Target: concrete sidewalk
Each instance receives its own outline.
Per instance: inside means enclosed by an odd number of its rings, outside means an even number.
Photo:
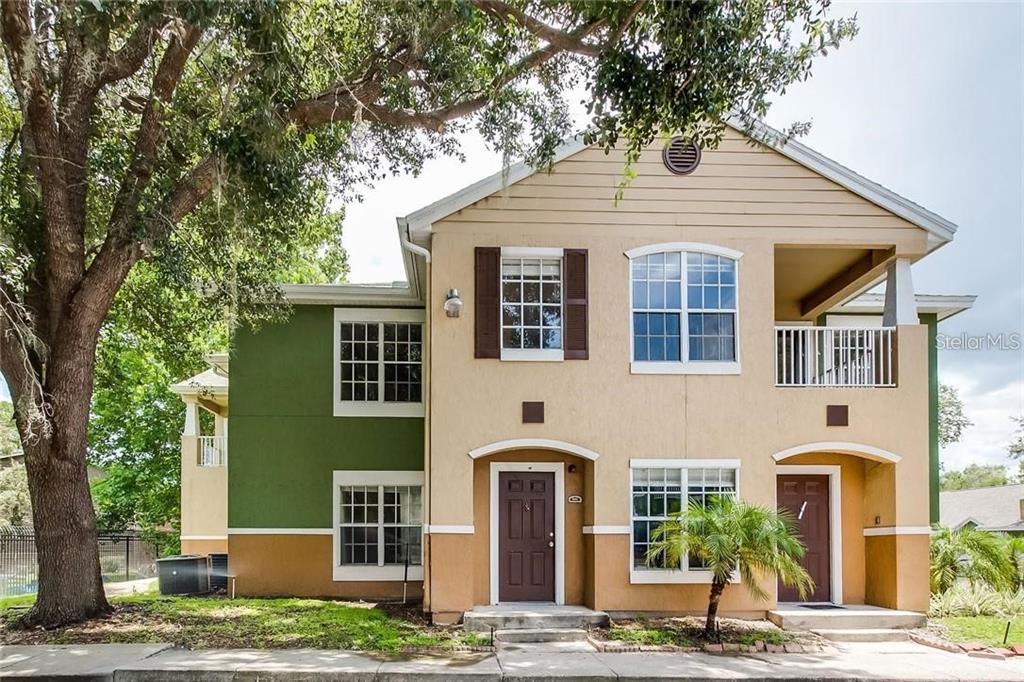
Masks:
[[[889,680],[902,682],[964,680],[984,682],[1024,681],[1024,660],[988,660],[943,652],[909,643],[843,645],[837,652],[818,654],[754,654],[732,655],[654,653],[601,653],[528,646],[509,648],[496,654],[463,654],[451,656],[382,656],[330,650],[215,650],[191,651],[158,645],[10,646],[0,649],[0,678],[25,677],[126,682],[253,680],[343,680],[347,682],[406,681],[410,682],[520,680],[557,680],[561,682],[581,682],[595,680],[741,680],[804,681]]]

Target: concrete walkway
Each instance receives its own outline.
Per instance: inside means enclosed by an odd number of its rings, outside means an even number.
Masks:
[[[822,654],[755,654],[733,655],[655,653],[603,653],[561,650],[550,646],[514,646],[495,654],[464,654],[453,656],[381,656],[329,650],[215,650],[191,651],[158,645],[10,646],[0,648],[0,678],[28,677],[151,682],[160,681],[281,680],[311,682],[318,680],[438,682],[442,681],[551,680],[578,682],[597,680],[765,680],[826,680],[833,682],[851,680],[933,681],[966,680],[983,682],[1024,681],[1024,660],[989,660],[948,653],[910,643],[846,644],[837,652]]]

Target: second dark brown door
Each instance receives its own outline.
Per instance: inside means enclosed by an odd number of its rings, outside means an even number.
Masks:
[[[498,557],[500,601],[554,601],[554,473],[499,472]]]
[[[803,601],[818,602],[831,602],[830,525],[829,475],[778,475],[777,480],[777,504],[780,509],[788,510],[796,521],[798,532],[807,550],[802,563],[815,583],[815,590]],[[780,583],[778,587],[778,601],[783,602],[801,601],[797,590]]]

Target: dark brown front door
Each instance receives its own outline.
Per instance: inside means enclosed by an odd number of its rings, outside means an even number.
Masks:
[[[498,533],[499,601],[554,601],[554,530],[554,473],[499,472]]]
[[[777,475],[777,504],[780,509],[788,510],[796,521],[800,538],[807,549],[802,563],[815,583],[814,592],[807,597],[805,601],[816,602],[831,602],[830,575],[829,475]],[[796,589],[784,585],[780,582],[778,588],[778,602],[802,601]]]

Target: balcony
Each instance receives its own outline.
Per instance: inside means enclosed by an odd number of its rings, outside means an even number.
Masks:
[[[198,448],[197,453],[197,464],[201,467],[223,467],[227,465],[227,436],[199,436],[197,439]]]
[[[775,328],[777,353],[776,374],[776,385],[783,387],[865,387],[880,388],[896,386],[896,329],[891,327],[853,328],[845,327],[780,326]]]

